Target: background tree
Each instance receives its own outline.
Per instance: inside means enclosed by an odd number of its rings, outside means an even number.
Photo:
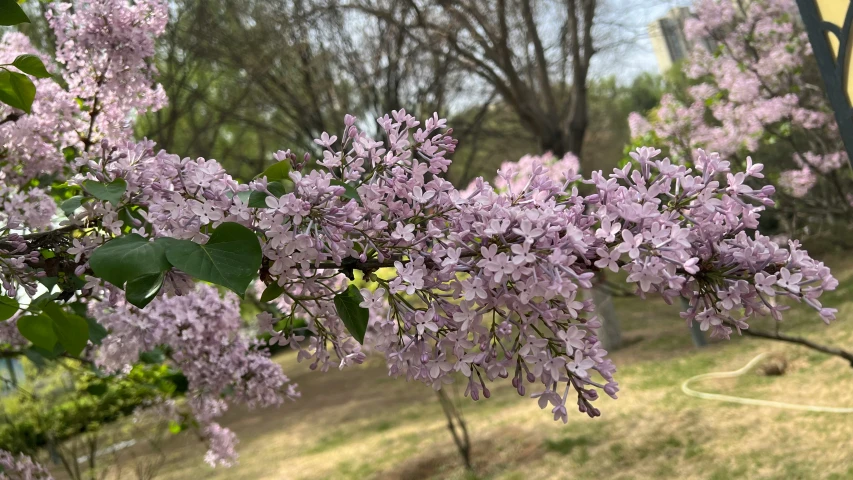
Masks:
[[[671,73],[668,90],[647,123],[635,115],[632,122],[637,143],[665,146],[673,158],[690,163],[693,149],[698,147],[717,152],[735,165],[746,165],[747,155],[767,159],[767,177],[780,186],[779,211],[763,219],[763,226],[771,231],[800,236],[812,241],[832,238],[836,243],[839,231],[847,231],[852,210],[849,193],[853,183],[850,166],[828,104],[806,34],[793,0],[758,0],[750,2],[729,2],[722,0],[702,0],[696,4],[696,18],[686,23],[687,34],[696,40],[705,39],[715,46],[712,52],[697,47],[686,63]]]
[[[445,111],[450,98],[459,89],[452,56],[420,47],[394,23],[353,11],[330,7],[322,2],[273,0],[250,1],[216,0],[209,2],[186,0],[174,3],[169,28],[159,42],[158,64],[171,106],[141,119],[137,126],[138,134],[152,139],[165,148],[174,148],[191,156],[219,158],[241,178],[248,179],[262,171],[279,145],[286,144],[301,152],[320,153],[315,143],[306,140],[338,127],[336,122],[346,111],[368,119],[402,107],[419,114]],[[388,2],[389,14],[395,17],[410,15],[406,1]],[[376,125],[366,125],[378,134]]]
[[[560,156],[568,152],[580,154],[588,123],[587,80],[591,60],[595,50],[593,43],[593,29],[596,7],[596,0],[534,3],[530,0],[500,1],[493,3],[471,1],[455,2],[410,2],[415,13],[411,19],[395,18],[386,6],[371,1],[354,4],[361,10],[389,22],[396,22],[424,47],[437,51],[449,49],[465,69],[475,74],[493,89],[516,115],[521,125],[536,139],[540,151],[550,151]],[[545,15],[557,25],[546,25]]]

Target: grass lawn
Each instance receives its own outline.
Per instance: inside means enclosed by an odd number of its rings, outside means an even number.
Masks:
[[[230,469],[211,469],[201,462],[206,447],[191,433],[182,433],[167,441],[167,462],[158,478],[177,479],[453,479],[601,478],[606,479],[853,479],[853,415],[813,413],[713,402],[685,396],[680,389],[681,381],[695,374],[738,369],[760,352],[779,352],[790,364],[784,376],[766,377],[754,372],[737,379],[704,381],[693,388],[749,397],[832,406],[853,406],[853,369],[844,361],[797,346],[749,338],[738,338],[699,350],[692,346],[689,333],[674,309],[657,300],[619,298],[615,301],[628,346],[613,354],[622,388],[618,401],[603,397],[597,404],[604,414],[596,419],[570,413],[568,424],[556,423],[529,398],[520,398],[508,383],[494,387],[491,399],[474,402],[462,396],[461,386],[450,390],[469,423],[476,474],[468,474],[461,465],[435,395],[424,385],[388,378],[382,360],[377,358],[357,368],[321,374],[295,362],[293,354],[278,357],[286,372],[299,384],[303,399],[272,410],[233,409],[221,422],[239,434],[240,464]],[[826,327],[814,313],[799,308],[789,312],[782,331],[853,350],[853,258],[834,262],[841,287],[823,302],[839,309],[839,321]],[[754,322],[754,328],[769,329],[770,322]]]

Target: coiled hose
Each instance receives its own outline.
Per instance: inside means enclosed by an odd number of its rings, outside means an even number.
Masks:
[[[684,381],[681,386],[682,391],[687,395],[702,399],[757,406],[765,406],[777,408],[815,412],[834,413],[853,413],[853,408],[845,407],[830,407],[810,405],[794,404],[790,403],[755,399],[719,394],[707,393],[694,390],[690,388],[689,384],[695,381],[712,378],[734,378],[746,374],[769,354],[761,353],[754,358],[743,367],[737,370],[729,372],[715,372],[702,374],[691,377]]]

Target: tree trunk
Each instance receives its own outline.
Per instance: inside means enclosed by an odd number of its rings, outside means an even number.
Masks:
[[[444,390],[438,390],[436,393],[448,423],[447,427],[451,434],[458,451],[468,472],[473,472],[474,470],[471,460],[471,444],[466,422],[461,413],[453,404],[451,400]]]
[[[579,85],[573,85],[571,97],[571,108],[569,120],[567,140],[567,150],[574,153],[580,158],[586,131],[589,122],[587,92],[585,83]],[[584,74],[583,81],[587,80]]]
[[[616,315],[611,295],[603,288],[595,287],[592,290],[592,298],[595,304],[598,318],[602,325],[596,334],[606,350],[617,350],[622,344],[621,330],[617,315]],[[603,274],[599,274],[601,279],[603,280]]]
[[[553,130],[533,132],[539,135],[539,140],[541,153],[550,152],[557,157],[561,158],[570,151],[569,146],[564,132],[563,132],[558,129],[553,129]]]

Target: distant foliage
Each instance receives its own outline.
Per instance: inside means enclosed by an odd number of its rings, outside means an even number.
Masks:
[[[686,35],[697,43],[706,42],[712,46],[711,52],[698,46],[681,67],[687,76],[686,85],[679,82],[663,97],[659,106],[648,118],[633,113],[630,120],[635,145],[650,144],[665,148],[674,160],[692,165],[696,147],[716,152],[734,165],[742,166],[749,154],[762,156],[769,179],[781,187],[779,202],[783,232],[791,235],[799,232],[814,234],[825,228],[845,228],[853,207],[849,192],[853,186],[848,161],[810,49],[794,0],[759,0],[748,2],[734,2],[723,0],[700,0],[695,6],[696,17],[685,23]]]

